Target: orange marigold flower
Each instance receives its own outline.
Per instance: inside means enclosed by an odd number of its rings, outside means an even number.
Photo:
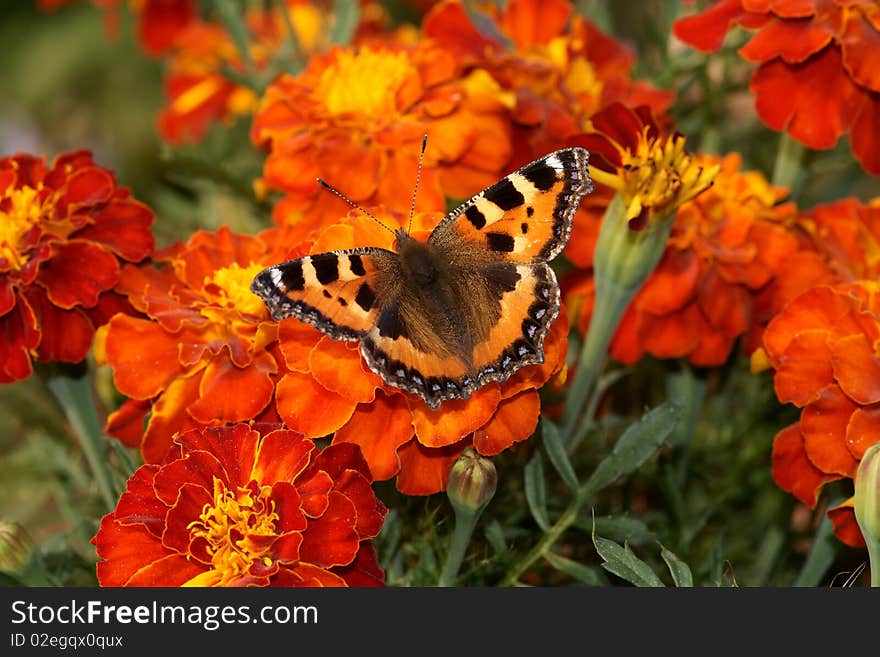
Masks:
[[[372,492],[368,467],[354,445],[335,445],[318,452],[314,443],[291,431],[264,425],[258,428],[240,424],[226,427],[195,429],[177,435],[161,464],[141,466],[130,478],[115,510],[104,517],[92,541],[101,560],[97,565],[98,582],[104,586],[381,586],[385,578],[370,540],[379,533],[387,510]]]
[[[288,372],[281,377],[276,390],[276,409],[286,426],[312,438],[334,433],[333,444],[351,442],[359,445],[376,481],[396,477],[397,489],[407,494],[430,494],[445,489],[450,465],[465,448],[472,445],[481,455],[494,455],[531,436],[536,427],[540,412],[539,390],[546,382],[564,372],[568,325],[564,312],[553,325],[544,343],[545,364],[525,367],[501,384],[491,383],[477,390],[468,400],[447,400],[436,410],[430,410],[421,398],[387,385],[366,366],[356,343],[333,340],[294,318],[283,320],[278,326],[279,346]],[[392,236],[364,217],[352,214],[346,222],[327,227],[310,248],[311,253],[369,245],[391,249]],[[442,217],[441,213],[416,214],[413,234],[421,237]],[[377,209],[376,213],[394,228],[395,219]]]
[[[0,384],[27,378],[32,373],[32,360],[80,362],[90,349],[96,326],[105,322],[108,314],[124,306],[112,290],[119,279],[123,261],[136,262],[148,256],[153,249],[152,210],[133,199],[129,190],[118,186],[112,172],[95,164],[88,151],[75,151],[58,156],[50,166],[44,158],[21,154],[0,159],[0,336]]]
[[[663,257],[627,308],[611,344],[611,355],[622,363],[634,363],[647,353],[660,358],[686,357],[695,365],[710,366],[724,363],[737,339],[751,331],[758,331],[781,306],[783,297],[776,290],[781,273],[800,252],[800,241],[791,228],[797,219],[794,203],[780,203],[787,193],[786,189],[772,186],[756,171],[740,172],[741,158],[733,153],[723,158],[699,156],[695,159],[707,170],[717,165],[721,167],[712,187],[682,206],[677,212]],[[567,302],[577,309],[578,327],[585,332],[592,316],[593,281],[590,273],[577,273],[566,282]],[[801,292],[816,280],[811,278],[796,291]]]
[[[465,198],[496,181],[510,158],[509,123],[492,84],[481,76],[462,77],[453,54],[436,44],[422,42],[412,45],[375,43],[349,48],[335,47],[325,54],[313,56],[305,70],[297,76],[282,75],[266,91],[252,126],[252,140],[269,151],[260,185],[284,192],[284,197],[274,208],[274,220],[280,224],[300,223],[306,236],[331,224],[347,212],[348,205],[320,187],[315,178],[323,178],[360,205],[384,205],[392,209],[409,210],[422,135],[430,135],[417,202],[419,211],[436,211],[445,208],[445,196]]]
[[[880,174],[880,65],[880,4],[867,0],[721,0],[703,13],[677,21],[673,30],[680,39],[703,51],[718,51],[727,31],[735,24],[758,32],[739,52],[747,60],[760,63],[749,85],[756,96],[756,112],[768,126],[777,131],[784,131],[811,149],[831,149],[842,135],[848,134],[853,154],[869,173]]]
[[[247,70],[239,48],[223,25],[194,19],[180,30],[174,41],[164,84],[167,102],[158,119],[160,133],[169,142],[199,141],[213,121],[231,122],[238,117],[253,114],[257,105],[257,97],[252,89],[231,78],[229,70],[245,76]],[[282,63],[286,66],[295,65],[295,59],[326,48],[329,44],[329,26],[335,17],[316,3],[306,0],[286,0],[287,17],[280,9],[249,9],[244,16],[248,31],[248,55],[254,68],[262,74],[280,54],[285,45],[293,53]]]
[[[632,81],[631,72],[636,59],[634,53],[601,31],[592,23],[573,11],[573,4],[564,0],[509,0],[501,9],[491,3],[482,3],[479,23],[473,22],[460,0],[447,0],[437,4],[423,20],[424,35],[447,44],[469,71],[487,74],[500,86],[498,93],[510,109],[510,116],[516,131],[514,164],[525,163],[568,144],[571,137],[583,131],[590,116],[612,102],[649,105],[659,114],[665,113],[673,98],[672,92],[658,90],[646,83]]]
[[[773,448],[773,475],[778,485],[812,508],[816,505],[822,487],[830,481],[853,478],[863,453],[880,436],[880,371],[877,347],[880,341],[880,285],[874,281],[859,281],[832,286],[819,286],[805,292],[789,303],[768,325],[763,338],[764,351],[774,374],[775,391],[780,402],[793,404],[802,409],[799,421],[777,434]],[[862,546],[864,542],[854,519],[851,499],[829,511],[838,537],[849,545]]]
[[[95,354],[99,362],[110,364],[117,389],[131,399],[108,418],[107,431],[130,446],[139,446],[146,462],[157,463],[164,457],[173,433],[205,425],[218,425],[260,418],[270,421],[276,418],[271,403],[280,362],[276,341],[277,325],[269,320],[263,304],[248,288],[252,279],[263,267],[288,259],[288,250],[278,245],[288,241],[276,238],[276,229],[255,237],[234,234],[225,227],[213,232],[198,231],[185,243],[176,245],[156,254],[153,260],[164,268],[126,266],[117,288],[144,317],[115,315],[102,330]],[[149,411],[150,417],[145,431],[142,422]]]

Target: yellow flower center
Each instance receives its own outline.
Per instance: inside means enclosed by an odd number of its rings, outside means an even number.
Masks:
[[[405,53],[395,53],[364,48],[355,53],[340,50],[334,63],[325,70],[314,93],[315,98],[324,104],[331,116],[358,114],[374,119],[391,120],[396,112],[396,92],[406,81],[417,74]]]
[[[213,484],[213,503],[204,505],[199,519],[188,524],[191,539],[204,539],[207,543],[207,551],[213,566],[211,582],[219,586],[228,585],[248,572],[253,563],[258,561],[269,567],[273,563],[269,553],[272,541],[265,539],[279,535],[276,526],[279,517],[270,498],[271,488],[267,486],[239,487],[235,491],[227,489],[224,483],[215,477]]]
[[[230,309],[236,309],[242,313],[258,316],[263,315],[265,308],[263,301],[251,291],[250,286],[253,279],[265,266],[258,263],[252,263],[246,267],[242,267],[235,263],[229,266],[215,271],[213,276],[205,278],[204,285],[205,291],[213,297],[214,303]]]
[[[22,251],[22,241],[34,226],[39,223],[42,215],[42,207],[37,198],[39,190],[27,186],[18,189],[14,189],[6,195],[9,205],[7,210],[0,209],[0,258],[7,260],[14,269],[20,269],[29,259],[29,253]]]
[[[623,162],[614,181],[607,180],[612,177],[600,173],[596,178],[602,183],[609,184],[622,192],[627,206],[626,216],[628,220],[638,217],[646,210],[653,215],[665,216],[674,212],[683,204],[711,186],[713,180],[720,170],[720,164],[706,168],[700,165],[695,157],[685,151],[685,136],[677,135],[650,139],[646,125],[642,130],[636,151],[623,153]]]

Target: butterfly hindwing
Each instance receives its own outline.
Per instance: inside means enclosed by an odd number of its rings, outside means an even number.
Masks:
[[[555,151],[510,174],[451,212],[432,233],[430,239],[439,243],[456,237],[479,245],[483,248],[507,260],[517,262],[548,262],[562,250],[570,237],[573,217],[583,197],[594,189],[588,171],[588,153],[584,148],[575,147]]]
[[[359,248],[348,250],[316,254],[268,267],[255,277],[251,287],[265,302],[273,318],[277,320],[293,317],[310,324],[334,339],[355,341],[363,338],[376,323],[380,308],[379,299],[387,279],[382,272],[393,271],[396,254],[381,248]]]

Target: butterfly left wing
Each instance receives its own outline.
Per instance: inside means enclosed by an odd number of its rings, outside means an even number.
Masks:
[[[475,196],[448,214],[432,233],[428,241],[441,245],[460,240],[482,247],[507,261],[526,263],[549,261],[561,252],[570,237],[573,218],[582,198],[594,189],[588,170],[589,152],[579,146],[555,151],[517,170]]]
[[[380,248],[360,248],[317,254],[289,261],[266,268],[255,277],[251,285],[251,290],[263,299],[275,321],[292,316],[311,325],[332,338],[340,340],[357,341],[365,337],[375,323],[380,309],[378,300],[384,291],[388,272],[394,271],[397,254]]]

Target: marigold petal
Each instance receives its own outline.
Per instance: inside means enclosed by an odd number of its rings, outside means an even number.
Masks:
[[[310,438],[321,437],[333,433],[350,419],[356,407],[355,403],[321,386],[311,375],[292,372],[283,376],[276,386],[276,407],[286,426]]]
[[[800,423],[807,456],[814,465],[825,473],[854,477],[858,463],[847,447],[845,438],[850,418],[857,407],[835,386],[829,386],[822,391],[813,402],[806,406],[802,412]]]
[[[318,471],[309,476],[303,476],[295,483],[301,498],[301,507],[304,514],[312,518],[317,518],[324,514],[329,504],[328,496],[334,486],[334,482],[330,475],[323,471]]]
[[[255,418],[270,402],[274,391],[273,374],[275,370],[274,361],[268,353],[257,354],[251,367],[240,367],[223,357],[213,359],[204,370],[199,389],[199,396],[188,408],[189,413],[198,421],[207,424],[215,421],[228,422],[237,422]]]
[[[434,6],[423,19],[422,26],[423,32],[426,36],[444,44],[451,52],[480,59],[494,48],[495,44],[484,36],[474,25],[469,18],[463,5],[458,2],[441,2]]]
[[[821,488],[827,483],[840,477],[825,473],[814,465],[807,456],[800,425],[796,423],[780,431],[774,439],[772,451],[772,465],[771,472],[775,482],[782,489],[792,494],[799,500],[812,508],[816,505]]]
[[[343,578],[350,587],[378,587],[384,585],[385,575],[379,563],[375,547],[370,542],[363,542],[355,559],[350,565],[339,567],[334,567],[333,572]]]
[[[402,493],[408,495],[430,495],[445,490],[448,481],[449,471],[452,464],[470,443],[470,438],[466,438],[454,444],[438,448],[430,448],[423,445],[416,440],[409,441],[399,449],[398,454],[400,461],[400,471],[396,480],[396,487]]]
[[[850,79],[842,69],[839,50],[834,47],[829,47],[801,64],[789,65],[778,58],[763,64],[755,71],[749,87],[756,96],[756,110],[761,119],[772,129],[786,132],[806,146],[816,149],[828,149],[833,147],[841,135],[848,129],[853,117],[853,101],[857,93]]]
[[[335,340],[324,336],[312,350],[309,357],[309,367],[316,381],[326,388],[353,402],[363,403],[372,401],[375,397],[376,389],[382,385],[381,379],[363,365],[358,343]]]
[[[323,337],[317,329],[294,318],[290,318],[281,322],[278,329],[279,346],[284,357],[287,368],[294,372],[309,373],[309,360],[311,351]]]
[[[284,533],[305,531],[308,526],[308,521],[304,512],[303,500],[297,487],[286,481],[279,481],[272,484],[271,498],[275,511],[279,517],[276,526],[277,531]],[[294,558],[299,558],[298,551],[301,545],[301,541],[294,541],[285,538],[284,545],[277,545],[278,558],[282,558],[279,552],[296,549],[297,553]],[[270,540],[276,540],[275,538],[266,537]]]
[[[148,256],[154,248],[155,240],[150,227],[154,217],[152,210],[144,204],[129,198],[113,199],[104,209],[94,215],[94,223],[77,232],[77,238],[102,244],[123,258],[132,262],[137,262]]]
[[[185,479],[177,479],[177,488],[174,492],[175,497],[165,519],[165,527],[162,537],[162,543],[170,549],[210,564],[210,557],[199,547],[191,547],[190,524],[201,516],[203,509],[212,506],[214,500],[211,491],[212,480],[208,480],[206,489],[204,480],[194,483]],[[169,494],[168,481],[160,481],[157,476],[157,482],[163,489],[160,495],[167,499]],[[173,468],[173,476],[190,475],[191,469],[182,474],[179,468]],[[181,459],[165,467],[167,468],[179,463],[186,463],[191,459]]]
[[[113,381],[121,393],[136,399],[147,399],[155,396],[181,372],[177,356],[177,342],[174,336],[164,332],[155,322],[126,315],[117,315],[109,322],[106,343],[107,360],[113,369]]]
[[[161,463],[172,444],[172,436],[176,433],[201,426],[187,413],[187,408],[197,397],[201,377],[199,373],[189,376],[180,376],[172,380],[164,392],[152,405],[152,411],[141,444],[141,452],[146,463]]]
[[[353,470],[347,470],[336,478],[335,490],[345,495],[356,508],[357,515],[356,530],[361,539],[376,537],[383,526],[386,510],[383,504],[377,501],[369,480],[360,473]],[[335,447],[341,447],[341,443]]]
[[[58,246],[54,255],[40,270],[38,281],[46,290],[47,297],[57,306],[68,309],[78,305],[92,307],[96,304],[101,293],[110,289],[115,285],[119,277],[119,263],[111,253],[95,244],[79,240],[72,240]]]
[[[795,336],[788,345],[783,356],[777,359],[774,386],[779,401],[783,403],[792,403],[797,406],[802,407],[814,400],[824,388],[834,382],[834,376],[831,364],[831,356],[827,343],[827,334],[823,331],[803,331]]]
[[[215,478],[227,482],[227,475],[221,463],[214,455],[208,452],[196,451],[175,459],[159,468],[156,472],[154,478],[154,489],[158,498],[170,506],[178,502],[178,495],[184,485],[204,489],[204,494],[210,498],[213,493],[213,482]],[[196,496],[198,491],[192,490],[191,495]],[[192,508],[201,509],[201,505]],[[198,517],[198,513],[193,517]]]
[[[650,275],[639,292],[636,302],[639,310],[656,315],[664,315],[680,309],[694,296],[701,271],[699,256],[692,250],[667,249],[655,269]]]
[[[861,100],[861,108],[857,112],[854,119],[850,135],[851,146],[854,154],[864,169],[873,175],[880,175],[880,94],[875,92],[870,94],[865,94]]]
[[[445,401],[438,410],[431,410],[420,400],[413,403],[413,423],[418,441],[426,447],[443,447],[458,442],[460,439],[486,424],[496,410],[501,399],[500,388],[497,384],[491,383],[473,392],[469,399],[453,399]]]
[[[0,317],[0,383],[7,383],[28,378],[33,370],[30,353],[39,343],[41,336],[38,330],[36,315],[28,302],[22,297],[18,297],[16,307],[6,314]]]
[[[845,29],[841,39],[843,65],[856,83],[874,92],[880,91],[880,28],[876,23],[872,25],[865,13],[854,11],[845,24]],[[874,14],[876,18],[876,6]]]
[[[474,433],[473,445],[480,454],[488,456],[494,455],[510,447],[515,443],[529,438],[534,432],[537,426],[541,407],[539,394],[534,390],[528,390],[500,402],[495,413],[488,423]]]
[[[359,446],[362,455],[369,466],[369,471],[373,480],[387,480],[397,474],[400,468],[397,451],[400,446],[412,438],[414,432],[413,417],[406,399],[403,394],[389,394],[379,391],[373,403],[357,405],[349,422],[338,430],[334,438],[334,444],[351,443]]]
[[[357,514],[354,504],[344,495],[335,491],[330,491],[328,509],[321,517],[310,522],[300,549],[300,559],[324,567],[350,564],[356,556],[359,546],[359,537],[355,529]]]
[[[504,8],[499,24],[507,35],[511,36],[517,47],[524,49],[534,45],[545,44],[553,38],[562,34],[574,7],[565,0],[511,0]]]
[[[180,554],[171,554],[150,563],[133,573],[125,583],[126,586],[135,587],[171,587],[182,586],[203,574],[205,566]]]
[[[123,525],[116,521],[114,513],[103,516],[99,530],[91,542],[96,545],[96,552],[101,559],[96,566],[98,580],[102,587],[116,587],[125,585],[132,574],[149,565],[168,556],[169,552],[157,537],[153,536],[144,525],[137,524]]]
[[[846,444],[855,459],[861,460],[866,450],[879,440],[880,432],[880,407],[874,406],[858,408],[851,416],[846,432]]]
[[[696,15],[680,19],[673,23],[673,32],[676,37],[695,48],[704,52],[713,52],[719,50],[729,29],[746,13],[743,8],[741,0],[721,0],[714,4],[707,10]]]
[[[833,35],[826,25],[819,23],[805,23],[801,21],[775,21],[770,23],[738,51],[745,59],[754,62],[763,62],[778,57],[789,63],[802,62],[811,55],[819,51],[831,42]]]
[[[26,295],[36,315],[42,335],[37,352],[39,360],[43,362],[59,361],[76,363],[82,361],[88,353],[95,330],[87,316],[78,308],[66,310],[53,305],[42,291],[31,289]]]
[[[237,424],[232,426],[207,428],[184,431],[175,437],[174,441],[185,452],[203,451],[211,453],[220,463],[226,475],[226,482],[231,486],[245,486],[252,478],[251,474],[254,468],[259,434],[255,429],[244,424]]]
[[[119,440],[128,447],[138,447],[143,439],[146,415],[150,412],[152,404],[150,400],[129,400],[123,402],[117,410],[109,414],[104,429],[107,434]]]
[[[343,587],[347,584],[342,577],[330,571],[311,564],[300,561],[293,568],[282,568],[278,574],[272,579],[272,583],[277,586],[302,587]]]
[[[74,213],[83,206],[95,206],[107,201],[112,197],[115,186],[115,180],[110,172],[99,167],[86,165],[82,168],[76,169],[66,178],[63,195],[57,204],[63,212]],[[56,161],[54,170],[58,171],[66,168],[62,162]],[[52,173],[46,175],[51,179]]]
[[[640,326],[639,331],[645,350],[657,357],[664,358],[675,358],[685,356],[695,349],[699,342],[700,337],[708,332],[710,328],[697,303],[693,301],[679,311],[660,317],[645,315]]]
[[[255,479],[258,483],[267,484],[278,481],[291,482],[307,467],[315,446],[311,441],[305,440],[295,432],[286,430],[276,430],[267,433],[259,443],[255,461],[249,478]]]
[[[829,518],[834,526],[834,533],[842,542],[851,547],[858,548],[865,548],[865,542],[854,513],[853,498],[851,498],[845,502],[828,510],[827,514]]]
[[[845,394],[859,404],[871,404],[880,401],[880,362],[866,336],[860,333],[829,340],[830,359],[836,381]]]

